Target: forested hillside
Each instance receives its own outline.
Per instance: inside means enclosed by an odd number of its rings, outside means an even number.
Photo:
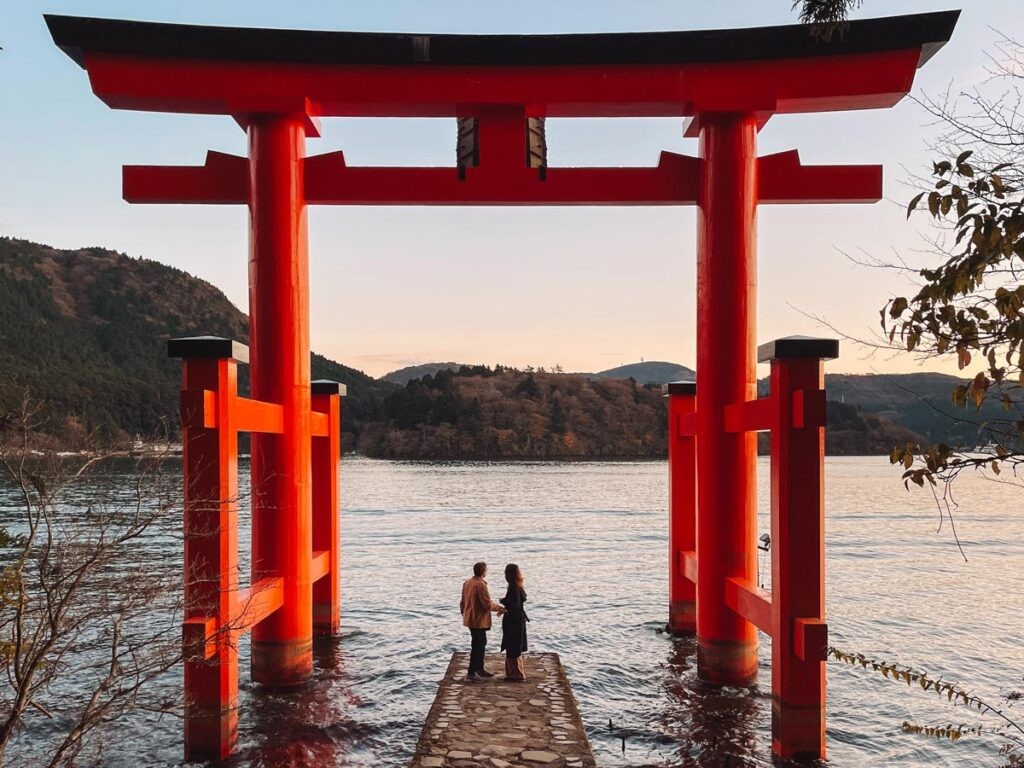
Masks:
[[[580,458],[662,458],[667,453],[667,411],[660,385],[639,385],[632,379],[595,379],[586,375],[527,372],[506,367],[465,366],[412,380],[383,400],[379,421],[364,428],[357,448],[370,457],[412,459],[547,459]],[[826,450],[831,455],[887,454],[895,444],[916,443],[923,439],[918,434],[853,405],[829,402]],[[761,452],[767,451],[767,434],[761,440]]]
[[[93,432],[102,440],[116,442],[135,436],[176,435],[180,362],[166,358],[166,339],[175,335],[215,334],[247,341],[247,319],[217,288],[176,268],[98,248],[60,250],[20,240],[0,238],[0,415],[17,407],[25,393],[43,404],[41,430],[60,439]],[[642,382],[692,377],[692,370],[670,363],[643,363],[603,372],[600,376],[636,373],[636,378],[596,378],[597,374],[564,374],[539,370],[430,364],[395,372],[405,386],[375,379],[315,353],[311,362],[313,377],[340,380],[349,387],[343,408],[344,447],[384,458],[652,458],[666,455],[666,410],[659,386]],[[949,395],[957,379],[936,374],[867,376],[827,375],[826,386],[830,398],[827,449],[830,454],[885,454],[897,443],[943,441],[975,445],[980,417],[962,410],[950,419]],[[241,391],[247,390],[247,366],[240,367]]]
[[[666,409],[660,386],[640,386],[629,380],[594,381],[583,376],[521,371],[505,367],[463,366],[457,373],[447,369],[412,381],[383,400],[382,421],[363,430],[358,449],[369,456],[392,458],[482,459],[615,458],[652,458],[666,456]]]
[[[825,375],[825,386],[830,399],[854,405],[921,435],[923,444],[938,442],[969,447],[990,442],[991,438],[985,434],[984,425],[989,419],[1004,420],[1007,414],[1001,410],[999,397],[989,397],[978,411],[972,406],[965,409],[953,407],[951,396],[954,388],[968,382],[955,376],[925,372],[905,374],[869,374],[857,375],[845,374]]]
[[[59,436],[95,431],[102,440],[117,441],[138,434],[145,437],[161,434],[167,425],[176,434],[181,362],[166,358],[166,342],[169,337],[204,334],[227,336],[247,342],[247,318],[214,286],[173,267],[100,248],[60,250],[22,240],[0,237],[0,414],[17,407],[26,391],[42,404],[43,431]],[[346,382],[350,396],[345,401],[344,428],[352,445],[363,423],[374,414],[378,401],[393,387],[319,355],[312,356],[312,378],[330,378]],[[247,382],[246,366],[240,367],[243,390]]]

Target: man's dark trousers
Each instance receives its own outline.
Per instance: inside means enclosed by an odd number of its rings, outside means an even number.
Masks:
[[[484,659],[485,649],[487,642],[487,630],[482,628],[470,628],[471,636],[471,651],[469,665],[469,674],[479,673],[484,670]]]

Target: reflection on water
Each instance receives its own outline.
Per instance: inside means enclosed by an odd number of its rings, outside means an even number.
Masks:
[[[675,754],[658,762],[662,766],[684,766],[695,768],[729,768],[766,764],[767,754],[758,755],[759,745],[754,732],[760,721],[762,707],[770,707],[770,700],[764,701],[757,690],[712,688],[699,682],[696,675],[696,642],[691,638],[676,638],[673,643],[665,668],[665,703],[661,724],[661,742],[674,750]]]
[[[531,597],[531,647],[561,654],[601,767],[718,768],[770,766],[770,647],[763,635],[758,685],[750,690],[709,690],[696,681],[694,641],[666,635],[666,468],[664,462],[551,464],[402,463],[353,459],[342,462],[343,550],[342,638],[316,645],[315,679],[297,692],[267,692],[248,684],[248,643],[241,642],[240,743],[231,766],[401,766],[407,762],[452,651],[469,645],[458,615],[459,586],[476,559],[491,563],[492,591],[498,592],[502,565],[513,560],[522,566]],[[827,460],[828,619],[833,644],[954,678],[992,698],[1018,684],[1024,667],[1018,573],[1008,564],[1024,562],[1024,521],[1016,490],[967,476],[961,483],[958,528],[971,562],[963,563],[949,537],[935,534],[935,509],[927,495],[904,493],[885,458]],[[829,764],[840,768],[999,765],[990,740],[964,738],[956,746],[899,733],[903,720],[940,725],[974,719],[927,695],[851,668],[829,665]],[[117,746],[104,756],[111,768],[169,765],[181,761],[181,722],[174,718],[140,714],[117,723]],[[151,536],[137,556],[154,567],[181,570],[180,521]],[[241,567],[248,573],[248,513],[241,511]],[[115,472],[97,481],[117,488],[128,475]],[[21,735],[18,746],[25,755],[39,729]],[[169,693],[180,691],[180,672],[164,681]],[[766,510],[766,464],[762,465],[760,494]]]

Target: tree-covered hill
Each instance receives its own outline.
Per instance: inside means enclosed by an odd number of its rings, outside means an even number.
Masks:
[[[459,370],[464,364],[449,362],[443,363],[428,363],[404,367],[388,373],[379,378],[384,381],[403,386],[413,379],[421,378],[427,375],[433,376],[443,370]]]
[[[166,423],[176,433],[181,362],[166,358],[166,342],[169,337],[205,334],[228,336],[247,343],[247,318],[215,287],[178,269],[149,260],[132,258],[103,248],[62,250],[22,240],[0,237],[0,414],[17,407],[25,393],[43,404],[44,430],[56,436],[95,431],[102,439],[114,441],[137,434],[144,436],[160,435]],[[321,356],[312,355],[312,377],[340,380],[348,386],[343,425],[351,445],[363,423],[374,415],[379,400],[393,387]],[[242,386],[246,384],[246,366],[240,367]]]
[[[463,366],[457,371],[446,369],[410,382],[384,399],[379,421],[363,429],[358,446],[361,452],[371,457],[410,459],[552,459],[579,458],[664,458],[667,450],[667,411],[660,385],[639,385],[632,379],[595,379],[587,375],[521,371],[506,367]],[[917,433],[852,404],[829,402],[825,450],[831,455],[855,455],[888,454],[894,445],[922,441]],[[767,434],[761,441],[762,453],[767,450]]]
[[[953,407],[952,394],[956,387],[970,382],[955,376],[936,373],[924,372],[905,374],[867,374],[859,375],[843,374],[825,375],[825,386],[830,399],[858,406],[864,410],[891,421],[922,436],[922,445],[938,442],[969,447],[990,442],[984,431],[984,425],[989,419],[1005,419],[997,396],[986,400],[978,412],[973,406],[967,408]]]
[[[663,384],[675,381],[682,381],[693,380],[695,376],[694,370],[685,366],[675,363],[658,361],[649,361],[624,365],[592,374],[593,377],[608,379],[608,378],[633,379],[642,384]]]
[[[360,451],[372,457],[419,459],[657,458],[666,456],[666,409],[660,386],[640,386],[630,380],[590,380],[586,376],[524,371],[503,367],[463,366],[457,372],[446,369],[410,382],[384,399],[381,422],[365,428],[358,443]]]

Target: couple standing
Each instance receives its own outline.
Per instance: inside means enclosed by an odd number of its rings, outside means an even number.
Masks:
[[[502,616],[502,637],[501,648],[506,654],[506,680],[510,682],[525,682],[525,668],[522,655],[527,649],[527,635],[526,624],[529,620],[524,609],[526,598],[523,575],[518,565],[511,563],[505,567],[505,577],[508,585],[505,597],[500,599],[500,605],[491,600],[486,580],[487,566],[485,562],[476,562],[473,567],[473,577],[464,581],[460,606],[464,626],[469,628],[471,635],[471,650],[467,681],[478,682],[495,676],[484,668],[485,649],[487,641],[486,633],[491,628],[491,613],[495,612]]]

